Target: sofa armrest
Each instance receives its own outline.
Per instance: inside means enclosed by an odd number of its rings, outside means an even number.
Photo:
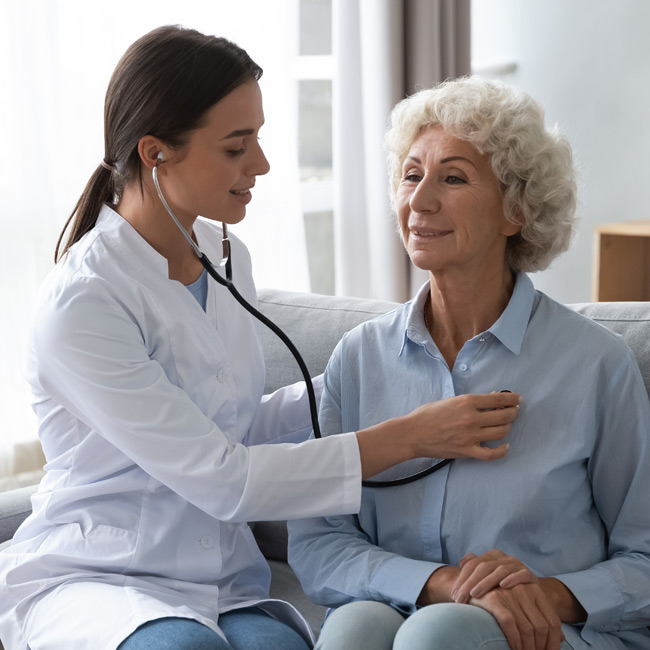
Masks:
[[[13,537],[17,529],[32,511],[30,496],[36,491],[37,486],[29,486],[3,492],[0,492],[0,544],[9,540]]]

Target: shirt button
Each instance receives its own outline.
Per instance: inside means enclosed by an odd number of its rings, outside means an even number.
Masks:
[[[225,382],[227,378],[227,374],[226,370],[222,369],[217,373],[217,378],[220,383],[224,383]]]
[[[201,546],[205,549],[208,550],[214,547],[214,538],[208,535],[204,535],[206,536],[201,537],[200,542]]]
[[[466,371],[468,367],[467,365],[463,363],[459,367],[460,371],[464,372]]]

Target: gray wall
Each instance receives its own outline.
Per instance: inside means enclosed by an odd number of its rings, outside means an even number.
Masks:
[[[537,287],[561,302],[590,301],[594,227],[600,224],[650,218],[650,0],[472,0],[472,60],[476,67],[497,63],[516,62],[516,72],[500,76],[504,81],[521,87],[542,103],[549,123],[556,123],[572,144],[580,175],[579,230],[571,250],[556,260],[549,269],[532,277]]]

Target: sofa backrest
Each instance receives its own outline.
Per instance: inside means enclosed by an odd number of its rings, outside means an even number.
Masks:
[[[261,311],[275,322],[287,333],[303,356],[312,377],[319,374],[324,370],[332,350],[344,333],[364,321],[396,308],[398,303],[369,299],[338,297],[267,289],[259,291],[259,306]],[[623,336],[635,354],[647,389],[650,395],[650,302],[600,302],[569,305],[570,307]],[[282,386],[302,379],[298,366],[279,338],[265,327],[261,326],[267,369],[266,392],[270,392]]]

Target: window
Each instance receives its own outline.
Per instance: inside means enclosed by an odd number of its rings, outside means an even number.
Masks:
[[[311,290],[317,293],[334,294],[334,262],[332,172],[332,82],[333,66],[331,28],[331,0],[300,0],[300,47],[296,70],[299,87],[299,134],[298,139],[302,205],[304,218]]]
[[[73,0],[34,0],[0,4],[0,75],[5,101],[0,104],[0,119],[5,126],[4,137],[5,156],[0,157],[0,301],[0,391],[4,411],[0,428],[0,476],[17,471],[21,449],[33,449],[37,424],[31,411],[29,390],[22,374],[30,315],[37,288],[51,267],[56,237],[91,174],[103,156],[102,124],[104,95],[111,72],[127,46],[155,26],[174,23],[225,36],[243,46],[265,70],[261,82],[267,124],[259,134],[272,166],[271,174],[258,180],[246,220],[232,230],[249,244],[257,284],[297,290],[333,291],[331,216],[331,0],[219,0],[151,1],[112,0],[110,4]]]

